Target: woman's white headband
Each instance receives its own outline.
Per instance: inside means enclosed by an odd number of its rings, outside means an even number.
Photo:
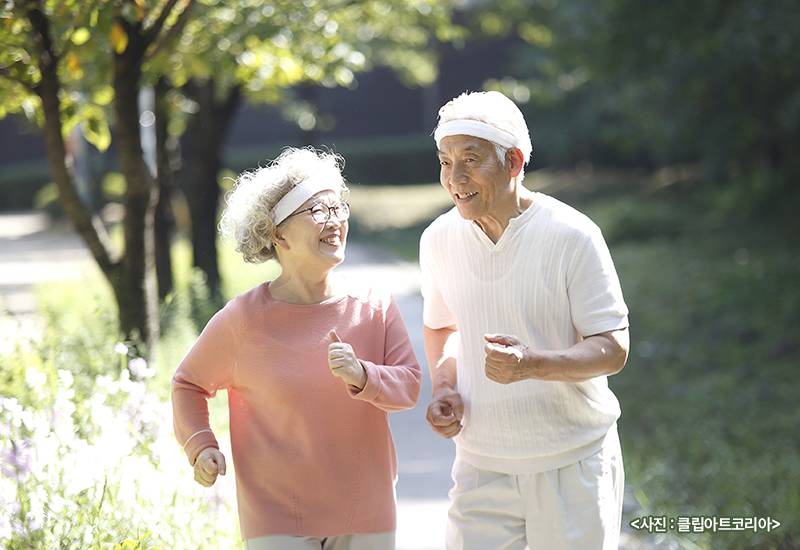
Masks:
[[[324,174],[313,176],[303,181],[288,192],[276,205],[272,210],[271,217],[276,227],[298,208],[319,192],[329,190],[338,193],[341,188],[341,176],[329,172]]]
[[[520,148],[518,141],[513,135],[484,122],[473,120],[458,119],[449,121],[439,125],[435,130],[434,138],[438,148],[442,139],[449,136],[456,135],[467,135],[485,139],[506,148]]]

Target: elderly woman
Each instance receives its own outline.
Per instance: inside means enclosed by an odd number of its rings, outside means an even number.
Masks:
[[[396,456],[386,412],[412,408],[419,397],[421,373],[399,310],[392,296],[353,283],[331,271],[344,260],[350,207],[343,200],[347,191],[341,173],[341,157],[308,149],[288,149],[269,166],[240,175],[222,219],[222,232],[233,236],[246,262],[261,262],[275,258],[283,268],[279,277],[236,297],[212,318],[175,373],[172,385],[175,433],[201,485],[210,487],[227,467],[209,423],[207,401],[220,390],[228,391],[232,456],[235,466],[241,532],[248,550],[285,549],[394,549]]]

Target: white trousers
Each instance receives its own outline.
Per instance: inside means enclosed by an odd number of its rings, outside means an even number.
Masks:
[[[374,534],[360,534],[321,538],[293,536],[268,536],[245,540],[244,545],[246,550],[395,550],[395,532]]]
[[[455,486],[450,492],[451,504],[448,517],[446,548],[452,550],[617,550],[619,544],[624,482],[624,473],[618,436],[614,427],[599,452],[579,462],[559,469],[535,474],[510,475],[477,469],[456,458],[452,473]]]

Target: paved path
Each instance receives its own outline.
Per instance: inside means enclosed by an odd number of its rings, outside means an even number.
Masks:
[[[448,504],[447,493],[451,485],[449,473],[455,452],[453,443],[434,434],[425,421],[425,411],[431,395],[431,387],[422,341],[422,301],[419,292],[419,269],[416,263],[398,261],[380,251],[356,242],[349,242],[345,263],[337,269],[353,278],[362,278],[370,284],[384,285],[392,290],[405,321],[424,374],[420,400],[412,410],[390,414],[390,420],[397,448],[399,465],[397,550],[443,550],[444,528]],[[32,291],[35,284],[48,281],[79,279],[97,269],[81,238],[63,226],[51,226],[44,215],[32,213],[0,215],[0,308],[13,312],[23,320],[35,311],[35,299]],[[623,532],[622,550],[648,550],[668,547],[637,539],[626,525]]]

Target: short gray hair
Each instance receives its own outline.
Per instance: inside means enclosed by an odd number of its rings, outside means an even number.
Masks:
[[[437,129],[448,122],[456,120],[473,120],[487,124],[512,136],[523,155],[523,164],[528,164],[533,148],[530,138],[527,124],[521,111],[513,101],[501,93],[496,91],[487,92],[466,92],[446,103],[439,111],[439,120]],[[505,159],[508,148],[493,142],[495,146],[499,161],[505,166]]]
[[[261,263],[276,258],[273,242],[276,226],[272,218],[272,211],[281,199],[297,185],[322,171],[329,172],[333,169],[340,175],[345,161],[340,155],[330,152],[318,151],[311,147],[305,148],[286,148],[277,159],[266,166],[240,174],[236,180],[233,188],[225,197],[227,206],[222,215],[219,229],[223,236],[235,241],[237,252],[241,253],[245,261],[251,263]],[[340,200],[346,200],[348,191],[343,177],[338,187],[334,181],[334,190],[337,186]]]

